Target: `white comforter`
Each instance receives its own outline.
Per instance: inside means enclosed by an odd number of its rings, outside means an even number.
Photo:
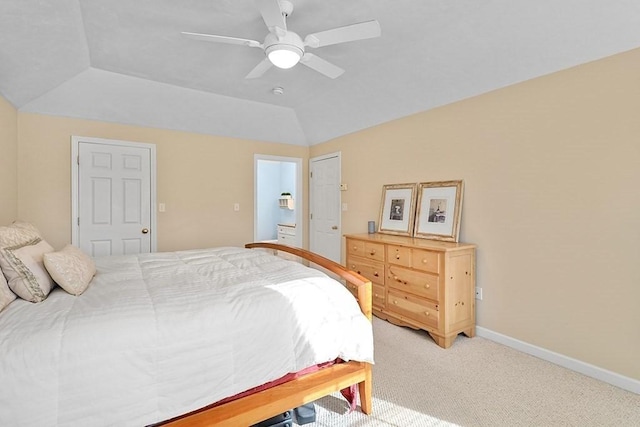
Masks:
[[[0,426],[78,426],[125,425],[140,426],[174,417],[312,365],[337,358],[373,362],[373,345],[371,324],[360,312],[355,300],[343,286],[320,272],[257,250],[234,248],[213,249],[102,258],[96,259],[98,273],[86,292],[77,298],[57,287],[44,302],[38,304],[17,300],[0,313]]]

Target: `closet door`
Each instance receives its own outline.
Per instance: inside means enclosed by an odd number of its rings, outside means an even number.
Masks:
[[[341,263],[341,221],[340,168],[341,162],[339,153],[310,159],[310,250],[334,261]]]
[[[151,252],[154,230],[152,218],[152,170],[154,151],[149,144],[127,144],[119,141],[78,141],[77,234],[77,245],[84,251],[92,256],[118,255]]]

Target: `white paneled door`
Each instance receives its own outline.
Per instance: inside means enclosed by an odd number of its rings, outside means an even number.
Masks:
[[[77,146],[77,245],[84,251],[93,256],[119,255],[152,252],[152,237],[155,232],[152,217],[152,183],[155,152],[151,144],[138,144],[106,140],[78,140]]]
[[[338,153],[310,159],[310,250],[339,263],[341,262],[341,230],[340,167],[340,155]]]

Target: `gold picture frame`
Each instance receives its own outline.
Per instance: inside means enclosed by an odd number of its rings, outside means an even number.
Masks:
[[[419,183],[417,187],[417,209],[413,237],[454,242],[458,242],[459,236],[464,184],[462,180]]]
[[[416,191],[417,187],[415,183],[409,184],[398,184],[384,185],[383,188],[380,212],[378,226],[378,233],[412,236],[415,219],[415,209]]]

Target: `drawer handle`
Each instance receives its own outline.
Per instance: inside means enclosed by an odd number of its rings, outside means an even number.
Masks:
[[[429,284],[425,284],[425,288],[428,289],[430,289],[430,285]]]
[[[424,312],[425,316],[429,316],[431,314],[427,311]]]
[[[353,246],[353,251],[357,251],[358,249],[358,247],[357,246]]]
[[[397,300],[394,300],[394,304],[397,305],[398,304]]]
[[[396,259],[399,260],[400,259],[400,255],[398,252],[396,255]]]
[[[379,296],[377,293],[373,295],[376,297],[377,299]]]
[[[378,272],[374,272],[374,277],[379,277],[379,273]]]
[[[356,265],[352,264],[351,267],[352,270],[355,270],[356,269]]]
[[[370,255],[375,255],[376,251],[377,250],[371,250]]]
[[[422,263],[425,264],[429,263],[428,262],[428,260],[426,259],[422,259]]]

